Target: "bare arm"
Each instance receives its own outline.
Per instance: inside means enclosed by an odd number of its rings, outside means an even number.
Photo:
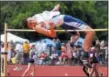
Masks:
[[[51,27],[50,30],[49,30],[45,28],[44,28],[43,24],[39,24],[36,26],[32,28],[37,32],[40,33],[49,37],[53,37],[51,38],[56,37],[56,33],[54,29],[54,28]],[[53,25],[52,23],[51,26]]]
[[[78,39],[80,36],[80,34],[77,30],[76,33],[72,36],[71,37],[71,42],[75,43]]]
[[[53,9],[52,11],[59,11],[60,5],[61,4],[57,4]]]
[[[77,35],[80,36],[79,30],[78,32],[77,30]]]

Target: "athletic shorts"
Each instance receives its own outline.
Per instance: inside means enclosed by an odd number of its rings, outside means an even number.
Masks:
[[[97,59],[98,58],[93,58],[91,62],[91,64],[95,63],[99,63]]]
[[[34,59],[29,59],[29,61],[28,62],[32,64],[34,63]]]
[[[81,29],[79,30],[85,29],[88,25],[84,22],[81,20],[76,18],[69,15],[64,15],[63,19],[64,23],[65,24],[61,25],[62,28],[67,29]]]

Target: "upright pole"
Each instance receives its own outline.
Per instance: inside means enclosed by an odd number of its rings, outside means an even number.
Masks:
[[[7,75],[7,30],[6,32],[7,28],[7,24],[5,22],[4,27],[4,31],[5,37],[4,35],[5,39],[4,46],[4,50],[5,51],[1,52],[1,77],[6,77]]]

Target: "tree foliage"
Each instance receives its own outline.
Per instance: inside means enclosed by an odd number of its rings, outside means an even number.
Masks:
[[[38,13],[44,12],[42,11],[46,10],[52,10],[52,9],[55,5],[59,3],[61,6],[60,10],[62,14],[67,14],[78,18],[84,21],[88,24],[93,28],[107,28],[108,24],[108,1],[20,1],[22,2],[18,1],[4,1],[6,2],[1,1],[1,16],[0,23],[1,23],[0,25],[3,30],[3,26],[4,22],[7,22],[9,26],[9,28],[13,28],[20,29],[27,28],[25,27],[24,27],[22,22],[23,22],[24,19]],[[23,36],[26,38],[31,38],[35,39],[39,36],[43,36],[37,33],[26,33],[24,32],[25,33],[20,33],[16,32],[16,34]],[[104,39],[105,36],[107,39],[107,32],[97,32],[97,36],[95,36],[101,39]],[[57,33],[60,34],[62,33]],[[100,35],[98,34],[101,33]],[[29,35],[31,34],[31,36]]]

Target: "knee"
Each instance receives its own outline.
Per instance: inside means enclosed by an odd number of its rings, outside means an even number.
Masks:
[[[93,37],[95,35],[95,31],[93,30],[91,31],[87,31],[86,34]]]
[[[95,35],[95,31],[93,29],[90,33],[93,35]]]
[[[88,26],[86,29],[87,31],[85,33],[89,35],[95,35],[95,32],[93,28],[92,30],[92,28]],[[89,30],[90,31],[88,31],[88,30]]]

